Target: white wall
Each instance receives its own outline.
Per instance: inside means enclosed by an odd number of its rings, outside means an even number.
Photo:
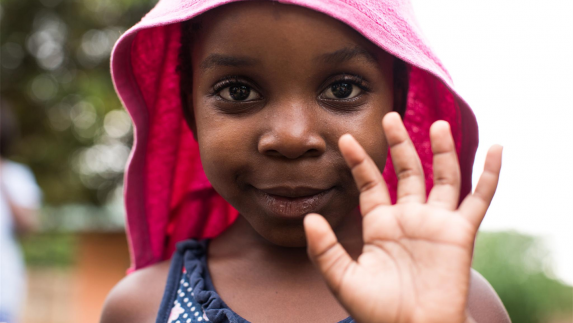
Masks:
[[[557,276],[573,285],[573,1],[565,0],[532,1],[528,0],[411,0],[420,24],[431,44],[451,74],[457,89],[475,111],[480,129],[480,144],[474,169],[474,187],[481,172],[487,148],[496,142],[504,146],[502,174],[497,194],[482,226],[483,230],[514,230],[543,237],[552,253]]]

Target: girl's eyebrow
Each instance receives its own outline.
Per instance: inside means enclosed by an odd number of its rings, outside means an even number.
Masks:
[[[353,47],[346,47],[335,51],[330,53],[323,54],[315,58],[315,61],[331,64],[339,64],[353,59],[357,57],[361,57],[366,59],[367,61],[375,63],[377,62],[376,57],[366,50],[358,46]]]
[[[333,52],[320,55],[313,60],[329,64],[339,64],[353,59],[360,56],[370,62],[378,62],[370,52],[360,47],[356,46],[354,47],[346,47]],[[211,54],[201,62],[200,66],[204,71],[218,66],[229,66],[233,67],[246,66],[251,66],[260,64],[260,61],[254,58],[246,56],[235,56],[220,54]]]
[[[207,70],[214,67],[219,66],[229,66],[233,67],[242,66],[250,66],[255,65],[260,63],[260,61],[256,59],[250,57],[242,56],[234,56],[219,54],[210,54],[206,59],[201,62],[200,66],[203,70]]]

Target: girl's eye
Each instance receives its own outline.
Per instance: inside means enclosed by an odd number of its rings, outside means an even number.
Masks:
[[[250,87],[245,85],[237,84],[235,85],[231,85],[224,88],[218,94],[224,99],[231,101],[250,101],[260,99],[261,95]]]
[[[331,99],[351,99],[358,96],[362,93],[362,89],[355,85],[349,82],[338,82],[333,84],[323,92],[324,98]]]

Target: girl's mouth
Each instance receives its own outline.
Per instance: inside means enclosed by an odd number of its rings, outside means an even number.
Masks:
[[[303,187],[273,187],[275,188],[263,189],[254,188],[255,194],[262,207],[270,213],[278,217],[295,219],[303,218],[307,213],[317,212],[325,206],[330,199],[334,191],[333,187],[326,189],[319,189]]]

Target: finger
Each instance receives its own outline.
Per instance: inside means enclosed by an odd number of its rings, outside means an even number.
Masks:
[[[357,186],[360,192],[360,204],[361,212],[364,216],[379,205],[390,205],[391,202],[385,181],[383,179],[380,171],[374,162],[355,139],[350,134],[345,134],[339,140],[339,147],[344,158],[352,173]]]
[[[354,262],[347,252],[338,241],[328,222],[321,216],[317,214],[309,214],[304,219],[304,226],[307,239],[308,254],[310,259],[318,269],[324,278],[327,284],[334,294],[338,295],[344,275]]]
[[[425,188],[425,180],[423,170],[418,155],[412,142],[398,113],[394,112],[390,112],[384,117],[382,122],[383,126],[391,152],[392,160],[398,180],[397,199],[397,203],[412,202],[418,202],[423,203],[426,201]]]
[[[477,231],[483,219],[495,193],[498,183],[501,166],[503,148],[498,145],[494,145],[488,151],[483,172],[479,180],[474,193],[465,198],[459,209],[460,213],[468,219],[474,225]]]
[[[428,199],[428,203],[434,205],[442,207],[451,210],[455,210],[458,205],[460,185],[460,170],[456,151],[449,124],[444,121],[437,121],[430,127],[430,134],[433,156],[433,163],[434,185],[431,191]]]

